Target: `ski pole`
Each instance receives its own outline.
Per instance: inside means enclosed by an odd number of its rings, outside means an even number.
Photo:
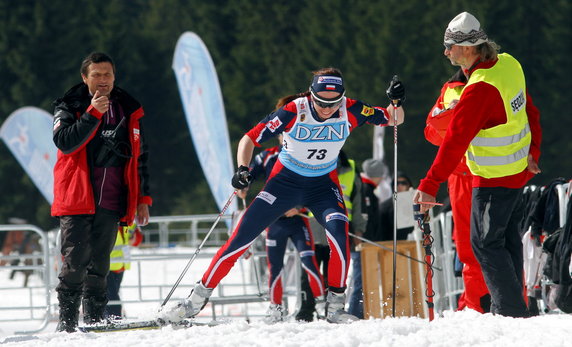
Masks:
[[[433,277],[433,268],[434,256],[431,249],[434,240],[431,233],[429,222],[429,216],[428,212],[422,213],[420,211],[420,204],[413,204],[414,218],[417,222],[419,227],[423,232],[423,246],[425,250],[426,278],[426,286],[427,284],[426,293],[429,317],[429,321],[434,320],[434,307],[433,298],[435,294],[432,281]]]
[[[161,305],[160,309],[164,307],[178,286],[185,275],[189,268],[196,258],[212,232],[231,203],[233,199],[237,193],[236,189],[231,195],[208,232],[201,243],[198,247],[181,274],[176,282]]]
[[[242,280],[243,294],[246,295],[247,293],[246,282],[246,278],[245,276],[243,262],[241,258],[239,261],[241,273]],[[250,323],[250,319],[248,309],[248,305],[245,301],[244,306],[244,308],[247,322]],[[243,209],[244,211],[246,208],[246,202],[245,198],[241,198]]]
[[[366,238],[361,237],[350,232],[348,234],[353,237],[367,243],[385,250],[393,252],[395,251],[391,248],[385,246],[372,241]],[[419,263],[425,264],[426,263],[422,260],[415,258],[403,253],[396,251],[397,255],[399,255]],[[436,269],[440,271],[442,271],[442,269],[438,267],[434,267],[434,269]]]
[[[250,259],[252,263],[253,266],[252,266],[254,273],[257,286],[258,294],[256,295],[260,296],[263,296],[262,290],[261,288],[258,270],[255,257],[254,254]],[[240,199],[242,200],[243,209],[246,210],[247,206],[245,198]]]
[[[394,204],[393,227],[393,249],[397,251],[397,153],[397,141],[398,137],[397,128],[397,113],[396,106],[399,101],[397,100],[392,100],[392,105],[394,105],[393,111],[394,129],[394,183],[393,200]],[[396,260],[397,252],[393,252],[393,269],[392,284],[393,288],[392,293],[392,317],[395,317],[396,305]],[[398,81],[398,76],[394,75],[392,80],[395,82]]]

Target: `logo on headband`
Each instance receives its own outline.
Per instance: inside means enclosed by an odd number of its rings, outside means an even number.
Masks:
[[[317,83],[323,83],[334,84],[343,85],[342,80],[340,77],[330,76],[320,76],[318,79]],[[330,86],[326,86],[326,87],[328,90]],[[335,86],[331,86],[333,87],[334,90],[335,88]]]

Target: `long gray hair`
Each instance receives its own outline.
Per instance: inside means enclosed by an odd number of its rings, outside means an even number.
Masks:
[[[493,41],[488,41],[476,46],[476,53],[480,56],[480,60],[483,61],[488,61],[495,60],[497,59],[497,55],[500,50],[500,45],[499,45]]]

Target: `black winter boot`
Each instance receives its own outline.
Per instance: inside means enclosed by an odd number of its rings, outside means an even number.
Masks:
[[[314,313],[316,310],[316,302],[311,289],[308,279],[307,274],[302,270],[301,279],[301,297],[302,301],[300,305],[300,310],[296,313],[295,318],[298,321],[305,321],[310,322],[314,320]]]
[[[64,331],[70,333],[75,332],[78,325],[79,309],[80,304],[81,300],[81,293],[76,292],[58,291],[58,298],[60,310],[59,315],[59,321],[55,331],[60,332]]]
[[[108,300],[106,296],[91,296],[89,297],[84,297],[82,301],[83,309],[83,320],[85,324],[93,324],[101,322],[104,320],[104,311],[107,304]]]

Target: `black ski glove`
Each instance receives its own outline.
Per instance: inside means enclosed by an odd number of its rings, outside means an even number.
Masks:
[[[231,183],[234,188],[239,189],[244,189],[248,187],[253,178],[249,171],[249,168],[245,166],[241,165],[237,170],[233,176],[232,179]]]
[[[391,103],[394,107],[398,107],[402,105],[406,98],[405,95],[405,89],[402,82],[398,78],[396,74],[390,83],[386,93]]]

